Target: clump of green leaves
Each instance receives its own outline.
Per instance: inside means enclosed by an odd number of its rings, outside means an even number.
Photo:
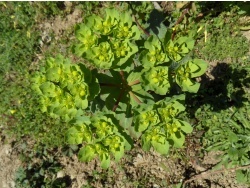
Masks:
[[[147,1],[141,2],[137,1],[139,2],[130,2],[131,9],[132,9],[138,18],[144,20],[144,21],[149,19],[150,15],[150,13],[154,10],[154,6],[152,2]]]
[[[133,138],[141,139],[143,149],[148,150],[152,147],[161,154],[167,154],[170,147],[182,147],[187,133],[192,132],[192,126],[187,122],[178,119],[178,115],[185,110],[184,103],[184,95],[167,98],[165,97],[172,87],[178,85],[183,91],[198,92],[199,84],[195,82],[194,78],[202,75],[206,70],[207,65],[203,60],[189,58],[188,55],[194,47],[194,40],[191,36],[179,37],[172,40],[172,30],[165,27],[161,24],[159,35],[154,34],[144,39],[140,30],[133,19],[130,11],[120,12],[112,8],[107,8],[104,16],[91,15],[85,19],[83,23],[76,27],[76,36],[78,43],[74,46],[73,51],[76,55],[85,59],[93,65],[93,71],[88,70],[82,64],[74,65],[60,57],[49,59],[45,67],[41,69],[34,78],[34,88],[41,97],[47,99],[42,101],[43,111],[48,113],[55,117],[62,117],[62,120],[69,122],[72,127],[67,131],[66,138],[69,144],[83,144],[79,152],[79,159],[87,162],[98,156],[103,168],[108,168],[113,157],[117,162],[124,155],[124,151],[130,149],[133,145]]]
[[[221,151],[223,152],[220,157],[221,161],[216,166],[216,168],[220,168],[222,166],[229,168],[250,165],[250,155],[249,157],[250,150],[249,148],[250,140],[248,135],[250,134],[249,123],[250,119],[249,112],[250,107],[249,104],[243,107],[238,109],[233,107],[229,109],[221,111],[220,113],[210,112],[208,105],[204,110],[199,109],[196,113],[196,117],[201,120],[199,127],[200,126],[209,130],[205,133],[205,137],[203,139],[204,145],[207,151]],[[237,170],[236,172],[237,180],[241,183],[249,183],[250,178],[249,174],[249,170]],[[206,110],[203,112],[201,111]]]
[[[131,56],[135,54],[138,50],[137,46],[135,45],[134,40],[138,40],[140,37],[140,31],[132,21],[129,12],[120,13],[114,9],[107,9],[104,19],[96,15],[93,15],[85,19],[85,23],[80,25],[77,29],[76,36],[80,43],[76,45],[75,50],[76,54],[85,58],[95,65],[98,68],[104,69],[124,67],[125,62],[131,64],[132,60]]]
[[[58,174],[63,168],[59,161],[53,152],[46,147],[45,146],[39,147],[34,150],[34,148],[28,148],[24,142],[22,145],[22,149],[21,160],[26,163],[18,168],[15,174],[15,187],[20,188],[25,188],[42,187],[46,188],[53,187],[58,187],[65,188],[71,185],[71,180],[69,176],[58,177]]]
[[[226,85],[224,86],[226,91],[222,97],[221,93],[219,104],[213,101],[210,105],[204,105],[196,111],[195,116],[199,121],[197,129],[205,129],[206,132],[202,140],[206,151],[220,151],[223,153],[219,156],[220,162],[216,166],[216,168],[240,168],[236,172],[237,182],[249,184],[250,180],[249,171],[246,167],[250,164],[250,152],[249,148],[250,140],[248,135],[250,131],[249,124],[250,119],[249,112],[250,108],[249,101],[249,84],[248,80],[249,74],[249,64],[244,65],[243,62],[241,65],[237,64],[233,64],[229,66],[225,75],[220,78]],[[219,93],[219,90],[215,91]]]
[[[41,69],[33,78],[33,88],[39,96],[40,100],[41,108],[42,112],[48,112],[51,116],[56,118],[61,117],[67,122],[72,119],[77,115],[78,109],[86,109],[88,106],[88,101],[94,98],[99,91],[99,86],[96,82],[96,79],[92,76],[90,71],[81,63],[79,67],[77,64],[71,64],[69,60],[65,59],[61,56],[57,56],[56,60],[55,58],[50,58],[46,61],[46,65],[43,67]]]
[[[169,145],[176,147],[181,147],[184,143],[185,138],[183,133],[192,133],[192,128],[190,124],[177,118],[178,114],[179,114],[186,109],[183,105],[184,95],[179,96],[170,98],[166,98],[163,100],[159,101],[153,105],[142,105],[137,109],[135,109],[135,116],[134,120],[135,124],[135,127],[138,132],[142,132],[142,147],[148,152],[152,145],[155,150],[162,154],[167,154],[169,150]]]
[[[74,124],[74,126],[67,131],[66,139],[68,140],[69,144],[78,144],[85,143],[85,146],[80,149],[79,154],[79,160],[87,162],[91,160],[96,156],[99,156],[100,161],[103,168],[107,168],[110,164],[111,156],[115,156],[114,157],[117,162],[124,154],[125,149],[130,149],[131,147],[129,143],[124,136],[124,132],[120,126],[119,127],[119,122],[115,119],[113,114],[101,113],[96,113],[90,120],[86,119],[78,119]]]
[[[210,36],[207,42],[206,44],[205,42],[205,47],[201,49],[202,56],[209,60],[223,60],[227,58],[236,59],[240,58],[246,55],[246,54],[249,50],[249,43],[245,36],[240,35],[242,34],[237,34],[233,37],[230,33],[229,28],[223,28],[223,32],[222,29],[219,33],[215,32]]]

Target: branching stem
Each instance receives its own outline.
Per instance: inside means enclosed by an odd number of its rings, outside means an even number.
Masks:
[[[150,35],[139,23],[136,17],[133,15],[135,21],[138,27],[148,36],[150,36]]]
[[[120,93],[114,106],[113,107],[112,111],[115,112],[123,95],[124,94],[124,90],[123,88],[120,92]]]

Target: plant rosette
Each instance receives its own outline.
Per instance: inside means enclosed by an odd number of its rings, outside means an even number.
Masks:
[[[40,71],[35,73],[35,75],[32,79],[32,87],[38,95],[40,99],[41,108],[42,112],[48,112],[52,117],[56,118],[61,117],[67,122],[72,119],[77,115],[79,109],[83,110],[88,107],[88,100],[90,100],[99,93],[99,85],[94,77],[92,77],[91,72],[83,65],[72,64],[68,59],[64,59],[62,55],[58,55],[55,59],[51,58],[47,59],[46,64]]]
[[[132,60],[133,55],[138,51],[138,48],[134,41],[140,39],[140,31],[137,27],[133,22],[131,15],[127,12],[121,13],[114,9],[107,9],[106,14],[104,19],[96,15],[93,15],[85,19],[85,23],[80,25],[76,29],[76,37],[80,43],[75,45],[73,50],[75,54],[82,57],[86,59],[96,67],[100,69],[115,69],[120,70],[131,65],[133,61]]]
[[[175,147],[180,147],[184,145],[185,138],[184,134],[192,132],[192,126],[187,122],[177,119],[177,117],[181,112],[185,110],[185,108],[182,103],[184,99],[184,94],[179,96],[175,96],[171,99],[167,98],[164,100],[158,102],[153,105],[143,105],[139,107],[134,109],[134,125],[136,130],[142,133],[142,144],[143,148],[147,151],[152,147],[158,152],[162,154],[167,154],[169,150],[169,146],[171,145]]]
[[[163,51],[161,42],[160,41],[155,35],[152,35],[145,41],[144,46],[145,50],[140,54],[140,61],[142,62],[142,66],[146,68],[147,67],[153,67],[164,63],[169,61],[169,59],[166,53]]]
[[[89,121],[87,118],[77,120],[73,127],[72,127],[67,131],[66,138],[69,144],[85,144],[80,150],[78,154],[81,161],[87,162],[93,159],[98,155],[101,162],[101,166],[104,168],[109,168],[111,155],[114,155],[115,161],[119,161],[122,156],[124,155],[124,151],[130,148],[129,144],[123,135],[122,130],[118,125],[118,121],[113,118],[115,117],[111,114],[105,114],[101,113],[97,116],[91,117]]]
[[[173,41],[170,39],[170,35],[166,34],[165,39],[165,51],[168,55],[168,57],[174,61],[179,61],[185,56],[192,50],[194,46],[194,42],[195,42],[193,38],[187,37],[180,37],[177,39]]]
[[[155,92],[155,93],[160,95],[164,95],[168,92],[170,87],[168,71],[168,67],[159,66],[157,67],[153,67],[144,71],[141,78],[142,84],[144,88],[146,91],[150,90]]]
[[[205,73],[206,70],[208,65],[206,62],[200,59],[194,59],[192,60],[180,65],[175,72],[175,79],[176,83],[180,86],[183,91],[187,91],[192,93],[196,93],[198,90],[200,86],[200,83],[195,82],[192,78],[198,77]]]

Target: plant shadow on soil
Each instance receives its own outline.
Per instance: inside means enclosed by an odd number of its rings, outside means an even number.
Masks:
[[[250,78],[247,78],[247,71],[243,69],[237,69],[232,68],[229,64],[223,62],[217,64],[212,70],[210,74],[214,79],[210,80],[210,76],[204,75],[201,78],[201,86],[199,92],[195,94],[187,93],[186,103],[188,107],[187,109],[191,117],[195,117],[195,113],[200,107],[204,105],[208,105],[211,107],[211,111],[215,112],[219,112],[228,108],[234,106],[238,108],[242,107],[248,100],[244,95],[245,94],[244,87],[250,87]]]
[[[228,108],[233,107],[239,108],[243,107],[245,102],[248,102],[248,99],[246,98],[244,88],[250,88],[250,78],[247,77],[247,71],[243,69],[232,68],[230,64],[224,62],[220,62],[215,65],[217,66],[211,67],[211,72],[207,71],[207,74],[202,76],[200,81],[201,85],[199,92],[195,94],[187,93],[186,98],[187,112],[190,118],[194,120],[194,129],[198,124],[199,119],[196,119],[195,115],[196,111],[204,105],[210,106],[211,112],[219,112]],[[196,173],[194,168],[190,167],[185,169],[184,176],[186,180],[190,179]],[[210,188],[212,183],[213,185],[219,183],[212,180],[206,179],[204,183]],[[212,168],[217,164],[215,164],[207,168],[210,169]],[[201,185],[197,185],[194,187],[204,187]],[[201,135],[197,139],[201,139],[202,135]],[[198,135],[193,135],[194,138]],[[204,130],[202,134],[207,130]]]

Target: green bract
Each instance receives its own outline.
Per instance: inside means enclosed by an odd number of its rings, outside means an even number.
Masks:
[[[78,56],[85,56],[85,52],[86,52],[98,43],[97,42],[98,37],[97,36],[90,28],[83,24],[82,24],[80,25],[79,25],[76,31],[76,37],[80,42],[80,43],[76,45],[75,51]]]
[[[116,12],[116,16],[119,16],[116,18],[120,19],[118,21],[117,27],[114,30],[114,37],[121,40],[127,39],[132,40],[138,40],[140,37],[141,32],[140,31],[136,25],[134,25],[131,15],[129,12],[124,12],[122,13]]]
[[[188,53],[192,50],[194,46],[194,42],[195,42],[192,38],[186,37],[180,37],[177,39],[173,41],[171,40],[169,40],[169,35],[166,34],[165,41],[165,50],[169,57],[170,58],[175,61],[179,61]]]
[[[91,119],[91,124],[92,122],[93,127],[95,127],[95,132],[97,136],[98,139],[102,139],[107,136],[113,133],[113,132],[117,132],[117,129],[111,118],[108,117],[104,115],[100,117],[98,117],[96,116]]]
[[[145,106],[147,105],[142,105],[141,107],[134,109],[134,125],[137,131],[142,132],[142,145],[145,150],[149,150],[152,146],[157,151],[162,154],[167,154],[169,149],[169,145],[176,147],[181,147],[184,143],[185,138],[184,133],[192,133],[192,128],[190,124],[177,118],[180,113],[186,109],[183,105],[184,95],[179,95],[181,96],[176,96],[172,98],[167,98],[158,102],[153,105]]]
[[[158,94],[163,95],[165,95],[169,89],[170,87],[168,72],[168,67],[154,67],[147,70],[146,68],[145,72],[142,75],[142,82],[145,89],[146,91],[151,90]]]
[[[90,128],[89,123],[79,121],[74,124],[74,127],[71,127],[67,132],[66,136],[66,140],[67,140],[69,144],[80,144],[84,142],[90,143],[92,140],[92,133]]]
[[[176,74],[175,79],[177,84],[181,87],[183,91],[188,91],[194,93],[195,93],[198,91],[200,84],[191,79],[202,75],[206,71],[207,65],[207,63],[202,60],[198,59],[193,59],[195,60],[189,61],[187,63],[180,65],[176,71]]]
[[[142,132],[146,130],[150,125],[153,126],[159,123],[160,121],[157,111],[153,109],[153,105],[141,105],[139,108],[135,109],[134,110],[134,117],[135,127],[137,131]]]
[[[159,39],[154,35],[151,35],[144,44],[144,47],[147,49],[143,51],[140,56],[140,59],[142,63],[143,67],[153,67],[155,66],[169,61],[169,59],[166,53],[163,51],[161,43]]]
[[[82,57],[86,58],[87,60],[95,65],[95,67],[102,69],[118,69],[126,67],[132,65],[132,55],[138,51],[138,47],[136,46],[134,41],[140,39],[140,32],[138,28],[134,24],[132,18],[129,13],[121,13],[114,9],[107,9],[106,12],[105,19],[95,15],[90,16],[85,19],[85,24],[82,24],[76,28],[76,36],[80,43],[75,45],[74,50],[75,54]]]
[[[103,69],[108,69],[112,67],[112,63],[114,59],[114,55],[111,48],[110,44],[107,42],[103,42],[99,44],[99,46],[94,47],[87,53],[86,58],[97,67]]]
[[[117,162],[124,154],[125,149],[127,149],[128,143],[123,135],[122,129],[117,125],[117,120],[115,120],[113,114],[108,114],[98,113],[89,120],[85,118],[76,120],[72,127],[67,131],[66,138],[69,144],[84,144],[83,148],[79,152],[79,159],[86,162],[92,160],[95,156],[99,156],[103,168],[108,168],[110,161],[110,155],[112,154]]]
[[[49,58],[46,62],[45,67],[41,68],[41,71],[36,73],[33,79],[33,88],[37,93],[40,97],[40,101],[41,107],[42,112],[48,112],[52,116],[56,118],[61,117],[66,121],[73,119],[77,114],[79,109],[86,109],[88,106],[88,100],[93,98],[99,91],[99,87],[97,83],[95,78],[91,76],[91,73],[85,66],[81,65],[72,64],[68,59],[64,59],[60,54],[55,58]],[[92,96],[89,96],[91,92]],[[89,90],[93,89],[93,91]],[[91,87],[88,86],[91,85]]]
[[[152,146],[153,146],[155,150],[161,154],[167,154],[169,150],[169,142],[168,142],[166,137],[164,133],[161,128],[162,127],[156,126],[158,127],[148,129],[142,137],[142,142],[143,146],[142,146],[144,150],[148,151],[151,147]]]

